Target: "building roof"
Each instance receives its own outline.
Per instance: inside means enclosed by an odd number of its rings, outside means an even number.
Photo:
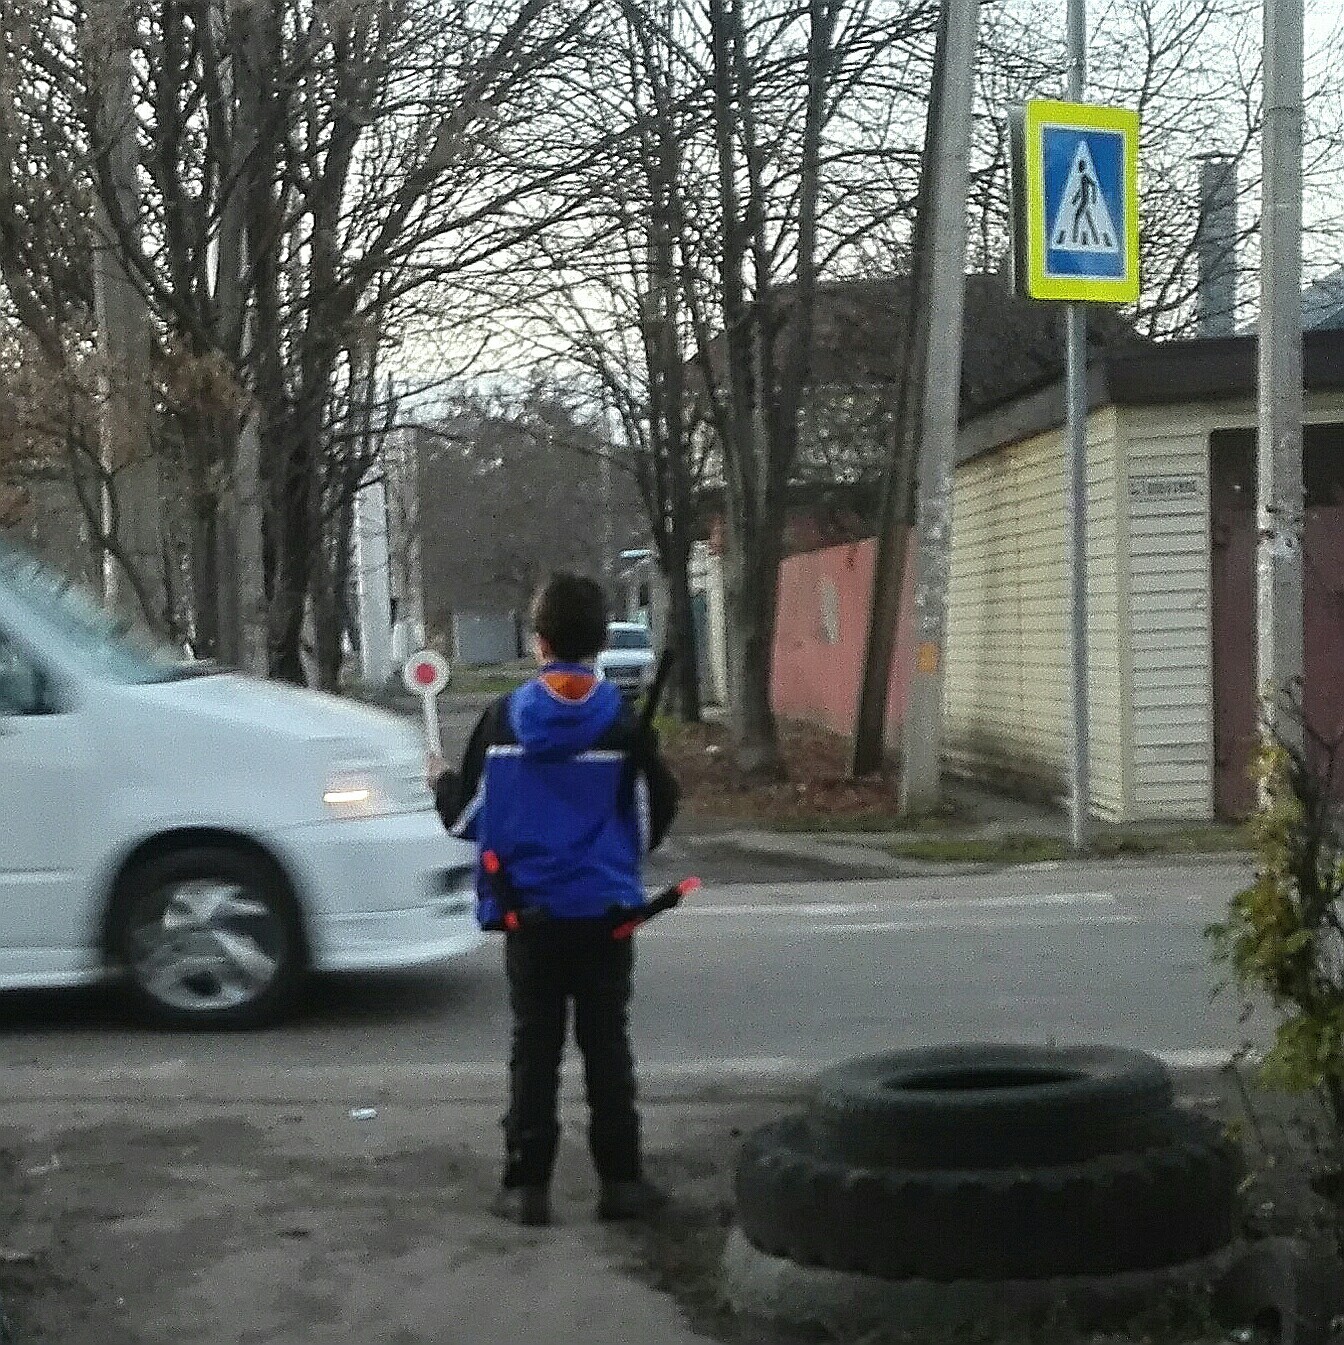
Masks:
[[[1344,329],[1344,269],[1339,269],[1308,286],[1302,293],[1304,327],[1309,330]]]
[[[1016,297],[1005,274],[973,273],[966,276],[961,399],[961,413],[965,419],[1059,373],[1063,366],[1064,342],[1059,308]],[[812,387],[853,388],[893,384],[899,379],[905,351],[910,282],[908,274],[825,282],[817,287],[810,383]],[[1142,340],[1116,312],[1105,309],[1089,326],[1090,346],[1099,350],[1140,344]],[[790,321],[790,293],[783,296],[783,323]]]
[[[1253,335],[1205,340],[1174,341],[1105,351],[1093,357],[1089,366],[1089,410],[1110,406],[1151,406],[1217,402],[1255,397],[1257,385],[1258,341]],[[1062,426],[1065,420],[1064,380],[1058,379],[1004,402],[964,424],[959,437],[958,462],[964,462]],[[1344,327],[1313,330],[1304,334],[1304,389],[1309,392],[1344,390]]]

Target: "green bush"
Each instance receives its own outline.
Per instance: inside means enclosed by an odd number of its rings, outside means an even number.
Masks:
[[[1291,747],[1278,740],[1265,743],[1255,765],[1263,803],[1250,828],[1257,857],[1256,881],[1233,898],[1227,920],[1209,928],[1215,958],[1229,969],[1229,979],[1248,994],[1266,995],[1278,1016],[1274,1042],[1263,1063],[1264,1082],[1295,1091],[1320,1090],[1337,1126],[1344,1127],[1344,920],[1340,905],[1344,890],[1344,833],[1334,787],[1340,743],[1327,743],[1304,725],[1305,748]]]

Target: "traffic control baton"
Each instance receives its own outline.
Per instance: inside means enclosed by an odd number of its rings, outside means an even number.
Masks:
[[[548,922],[552,918],[543,907],[524,907],[496,852],[487,850],[482,853],[481,863],[489,885],[503,913],[501,919],[484,926],[487,930],[513,933],[535,928]]]
[[[612,915],[620,921],[612,928],[612,939],[619,941],[630,939],[639,927],[664,912],[675,908],[688,896],[701,889],[701,880],[695,877],[689,877],[670,886],[639,908],[628,909],[616,908]]]

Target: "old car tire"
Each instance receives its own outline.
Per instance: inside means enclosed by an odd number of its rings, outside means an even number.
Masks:
[[[295,900],[281,871],[262,854],[223,845],[202,845],[165,852],[138,863],[122,877],[109,917],[108,943],[114,959],[125,970],[136,1005],[147,1019],[163,1027],[199,1030],[240,1030],[266,1026],[281,1018],[295,1006],[305,957],[302,926]]]
[[[1215,1126],[1176,1112],[1173,1137],[1160,1146],[1051,1167],[970,1171],[863,1168],[814,1153],[810,1128],[799,1117],[767,1126],[747,1138],[738,1161],[736,1190],[741,1230],[759,1250],[803,1264],[893,1279],[1002,1280],[1109,1274],[1183,1264],[1206,1256],[1229,1244],[1237,1230],[1236,1169],[1231,1149]]]
[[[809,1109],[819,1152],[860,1165],[923,1169],[1020,1167],[1077,1162],[1104,1154],[1151,1147],[1170,1137],[1173,1120],[1171,1082],[1160,1062],[1140,1052],[1098,1047],[1049,1048],[1013,1045],[961,1045],[889,1053],[839,1065],[821,1074],[813,1087]]]

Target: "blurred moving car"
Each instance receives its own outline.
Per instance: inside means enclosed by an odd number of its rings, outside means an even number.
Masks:
[[[614,683],[622,693],[632,698],[641,695],[651,684],[655,675],[657,661],[649,628],[640,622],[613,622],[608,624],[608,645],[598,657],[596,667],[599,676]]]
[[[446,835],[431,802],[420,736],[401,719],[327,696],[183,661],[133,642],[104,611],[30,557],[0,542],[0,988],[74,986],[122,969],[143,1011],[161,1024],[211,1028],[252,1027],[272,1020],[293,1004],[305,971],[401,969],[454,957],[478,946],[472,889],[473,848]]]

